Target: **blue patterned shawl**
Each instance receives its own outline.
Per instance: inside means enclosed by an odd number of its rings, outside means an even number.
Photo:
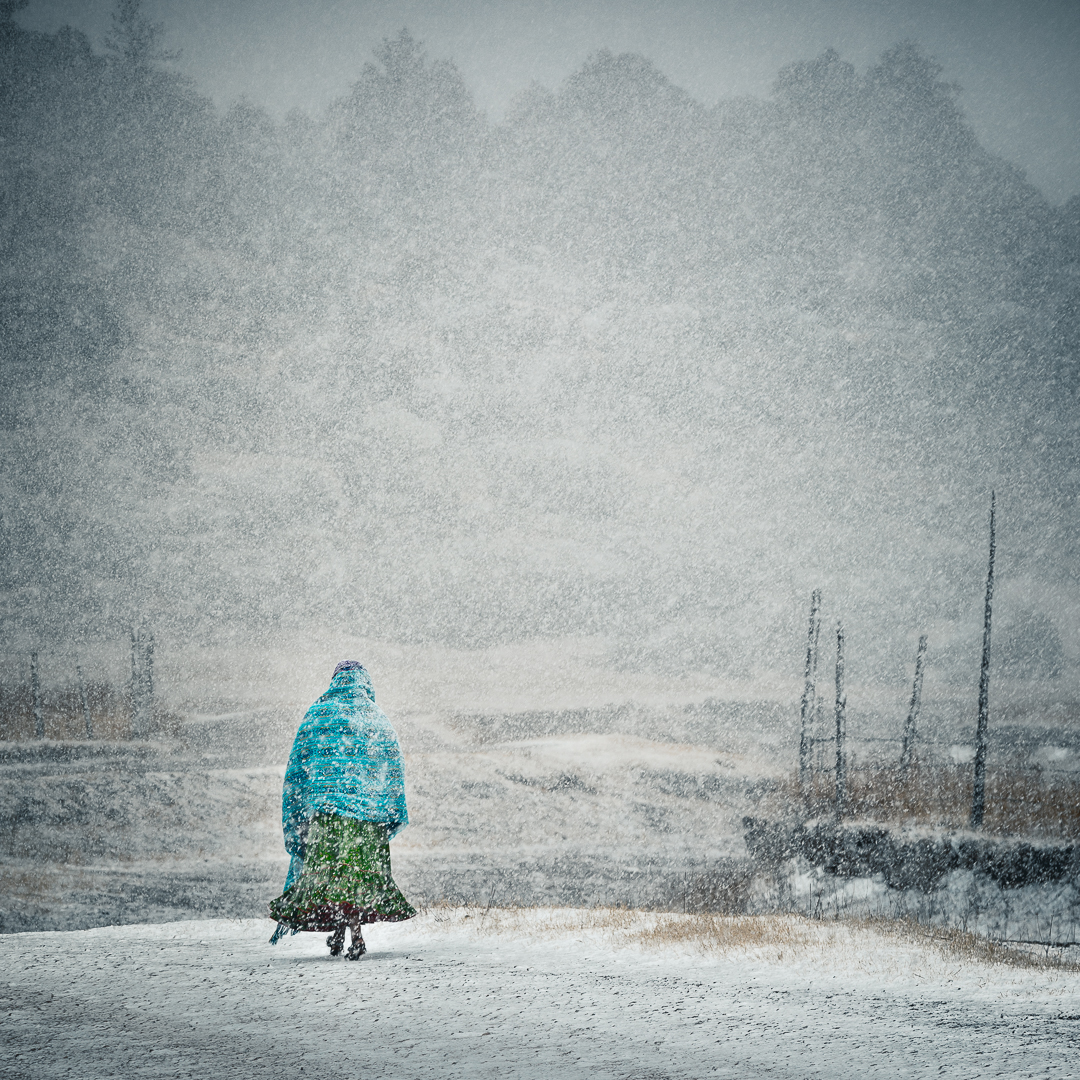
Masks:
[[[298,729],[285,775],[282,808],[285,848],[293,857],[285,887],[286,892],[300,874],[308,825],[318,812],[387,824],[391,838],[408,824],[402,762],[397,736],[388,718],[375,703],[372,683],[366,670],[356,663],[340,664],[327,691],[312,705]]]

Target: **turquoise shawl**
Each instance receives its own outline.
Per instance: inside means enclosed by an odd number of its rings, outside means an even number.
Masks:
[[[288,890],[301,872],[306,834],[314,815],[320,812],[387,825],[391,838],[407,825],[403,765],[397,736],[388,718],[375,703],[372,683],[366,670],[358,665],[336,672],[327,691],[310,708],[298,729],[286,771],[283,791],[282,814],[285,848],[293,856],[284,890]]]

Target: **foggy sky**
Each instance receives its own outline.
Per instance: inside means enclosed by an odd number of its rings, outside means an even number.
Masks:
[[[706,103],[741,94],[765,96],[780,66],[834,48],[861,69],[898,40],[915,39],[944,65],[946,77],[962,85],[961,102],[983,145],[1020,166],[1049,199],[1060,203],[1080,191],[1080,4],[1066,0],[906,0],[882,5],[850,0],[666,0],[390,0],[381,3],[326,0],[146,0],[146,14],[165,24],[170,46],[183,51],[177,66],[195,80],[199,89],[224,106],[244,95],[280,115],[295,107],[314,112],[345,91],[380,40],[406,25],[434,56],[454,59],[481,108],[498,121],[516,96],[534,80],[551,88],[580,66],[589,52],[597,48],[644,53],[676,84]],[[66,23],[84,30],[99,47],[108,27],[113,0],[35,0],[17,17],[24,26],[51,31]]]
[[[216,116],[175,80],[85,58],[75,42],[13,34],[4,146],[14,164],[5,263],[10,425],[3,474],[12,507],[1,613],[16,678],[32,652],[107,639],[125,649],[130,626],[152,627],[164,654],[337,638],[414,649],[479,654],[525,641],[600,639],[611,670],[691,680],[704,671],[756,694],[801,671],[806,597],[823,588],[829,619],[844,618],[851,680],[905,690],[918,634],[931,636],[935,676],[964,688],[978,669],[989,489],[999,491],[997,644],[1011,680],[1074,695],[1080,654],[1076,291],[1077,215],[1051,207],[975,141],[917,48],[898,47],[865,79],[833,56],[790,70],[773,103],[730,101],[713,115],[684,99],[650,62],[588,50],[639,48],[704,102],[745,90],[764,95],[785,59],[818,56],[830,40],[757,15],[725,47],[741,66],[705,62],[717,39],[692,25],[703,9],[669,8],[666,39],[646,9],[619,29],[598,6],[542,24],[514,11],[394,7],[334,35],[330,7],[312,0],[305,34],[278,19],[271,34],[245,3],[147,8],[168,25],[202,91],[215,85],[198,74],[229,51],[248,40],[289,73],[322,73],[322,81],[248,82],[280,112],[296,100],[313,110],[363,75],[326,124],[262,125],[249,109]],[[476,124],[472,91],[493,111],[534,76],[559,87],[495,130]],[[416,56],[406,37],[365,70],[372,48],[403,24],[462,65],[464,84]],[[835,43],[861,65],[909,30],[892,22],[864,50]],[[112,0],[81,10],[100,49]],[[532,59],[515,69],[493,47],[500,33]],[[709,84],[703,72],[741,70],[745,84]],[[764,31],[781,26],[786,56]]]

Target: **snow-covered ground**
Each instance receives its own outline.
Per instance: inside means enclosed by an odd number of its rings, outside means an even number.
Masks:
[[[684,878],[744,854],[740,816],[752,808],[748,791],[767,769],[756,757],[703,745],[651,739],[623,732],[561,733],[496,742],[430,719],[402,724],[411,825],[393,844],[394,870],[405,892],[418,901],[486,902],[493,886],[498,904],[660,904],[678,895]],[[126,743],[9,744],[0,766],[0,850],[0,932],[84,928],[97,925],[207,916],[259,916],[283,885],[287,865],[280,825],[281,786],[292,728],[274,754],[261,750],[274,764],[252,760],[237,766],[226,748]]]
[[[0,1074],[15,1077],[298,1077],[521,1077],[600,1078],[930,1076],[1074,1077],[1080,1074],[1080,972],[991,965],[945,951],[898,930],[784,917],[719,921],[683,916],[567,909],[499,910],[434,908],[407,924],[368,928],[369,953],[359,964],[329,958],[321,935],[302,934],[270,947],[268,920],[202,921],[0,936],[4,1055]]]
[[[884,881],[835,878],[805,864],[748,888],[742,818],[783,771],[780,733],[764,707],[744,707],[744,719],[762,722],[756,738],[724,729],[711,711],[542,713],[500,717],[405,717],[401,723],[411,824],[393,843],[394,876],[414,902],[579,906],[618,905],[693,910],[701,886],[724,882],[733,903],[713,910],[778,910],[847,915],[902,915],[974,928],[990,936],[1074,942],[1080,926],[1080,880],[1003,891],[958,873],[936,895],[887,888]],[[261,916],[283,884],[287,863],[280,831],[280,791],[294,718],[266,716],[243,731],[213,724],[181,741],[8,743],[0,751],[0,896],[0,932],[81,929],[100,925],[197,918]],[[586,722],[604,730],[574,730]]]

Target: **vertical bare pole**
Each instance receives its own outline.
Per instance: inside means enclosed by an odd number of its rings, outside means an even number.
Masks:
[[[826,723],[823,711],[824,700],[820,694],[816,696],[814,707],[814,717],[812,730],[816,733],[814,737],[817,750],[814,765],[818,772],[824,773],[826,770],[826,743],[831,740],[825,739]]]
[[[972,807],[970,823],[972,829],[982,828],[985,809],[985,777],[987,746],[989,676],[990,669],[991,619],[994,577],[995,543],[995,496],[992,491],[990,517],[990,541],[989,562],[984,612],[984,629],[980,676]]]
[[[144,653],[144,679],[146,698],[146,718],[147,734],[149,734],[154,722],[154,678],[153,674],[154,654],[154,634],[150,632]]]
[[[131,628],[131,734],[134,739],[142,736],[141,700],[141,683],[139,667],[138,642],[135,629]]]
[[[906,781],[913,758],[917,719],[920,711],[924,664],[927,645],[927,635],[921,635],[919,639],[912,696],[904,731],[900,766],[901,780]]]
[[[844,690],[844,634],[842,623],[837,622],[837,653],[835,683],[836,690],[835,707],[836,741],[836,816],[838,821],[842,819],[846,809],[847,794],[846,789],[846,759],[845,748],[846,726],[846,696]]]
[[[80,665],[76,665],[76,670],[85,727],[85,731],[87,739],[93,739],[94,735],[87,690],[82,670]]]
[[[799,752],[799,783],[801,795],[808,799],[810,792],[811,768],[811,741],[809,728],[812,707],[816,696],[815,687],[817,630],[821,595],[819,590],[813,590],[811,600],[807,650],[805,666],[804,687],[801,703],[801,722]]]
[[[35,727],[35,738],[44,740],[45,732],[41,699],[40,682],[38,670],[38,652],[31,652],[31,690],[32,708]]]
[[[812,679],[812,690],[807,723],[810,734],[808,756],[811,774],[811,788],[815,769],[821,771],[820,763],[821,754],[819,749],[816,761],[814,752],[816,743],[819,747],[823,741],[820,720],[820,697],[816,689],[819,658],[819,643],[821,623],[820,606],[821,597],[819,592],[819,613],[814,625],[813,640],[813,657],[811,673]]]

